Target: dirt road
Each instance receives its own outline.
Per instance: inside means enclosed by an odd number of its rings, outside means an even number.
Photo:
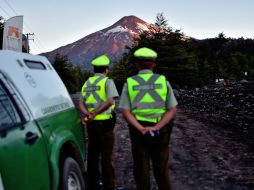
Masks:
[[[172,186],[172,190],[249,190],[254,189],[254,153],[249,151],[248,147],[232,139],[229,132],[223,131],[219,131],[186,115],[182,110],[178,110],[176,119],[176,123],[172,132],[170,143],[170,163],[169,168],[171,176]],[[115,165],[118,184],[128,190],[135,190],[135,185],[132,172],[132,160],[129,134],[126,122],[123,119],[120,114],[118,114],[116,129]],[[152,189],[156,189],[155,179],[151,177]]]

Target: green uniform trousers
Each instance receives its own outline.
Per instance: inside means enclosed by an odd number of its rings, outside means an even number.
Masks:
[[[87,123],[88,141],[88,160],[87,164],[88,174],[88,190],[100,190],[100,179],[102,179],[103,187],[104,190],[113,190],[115,187],[115,178],[113,162],[113,148],[115,139],[114,132],[114,127],[115,123],[112,119],[107,120],[95,120],[91,122]],[[100,170],[99,163],[101,163],[101,171],[102,175],[100,175]]]
[[[134,126],[129,125],[129,128],[132,146],[132,152],[134,164],[134,177],[136,182],[137,190],[150,190],[150,159],[152,162],[153,170],[154,174],[159,190],[171,190],[170,185],[168,161],[169,155],[169,147],[168,149],[170,133],[166,126],[160,130],[160,134],[156,137],[146,136],[142,135]],[[139,121],[143,126],[153,126],[154,123]]]

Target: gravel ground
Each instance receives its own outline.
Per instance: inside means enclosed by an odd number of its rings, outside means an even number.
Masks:
[[[169,168],[171,177],[172,189],[175,190],[249,190],[254,189],[254,153],[249,150],[247,146],[231,138],[230,133],[222,130],[219,131],[214,128],[192,118],[179,108],[176,119],[176,123],[172,131],[169,149],[170,149],[170,159]],[[115,168],[118,185],[124,187],[125,190],[135,190],[135,183],[133,177],[132,170],[133,166],[128,128],[120,113],[117,113],[116,135],[115,156]],[[151,180],[152,190],[157,189],[154,178],[151,173]]]
[[[176,121],[171,136],[169,149],[170,149],[169,169],[171,178],[172,190],[254,190],[254,153],[252,148],[235,138],[235,132],[224,129],[218,130],[219,126],[213,127],[209,120],[202,120],[193,117],[183,108],[179,108],[177,112]],[[118,185],[122,187],[126,190],[135,190],[135,183],[132,172],[133,164],[132,160],[130,139],[127,124],[117,109],[117,121],[115,129],[116,135],[115,152],[115,166],[116,178]],[[151,189],[156,190],[156,183],[151,172]],[[75,104],[78,96],[77,97],[73,97]]]

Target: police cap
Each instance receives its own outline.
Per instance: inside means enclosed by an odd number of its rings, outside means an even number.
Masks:
[[[138,59],[145,59],[149,60],[152,59],[152,60],[157,58],[157,53],[153,50],[149,48],[144,47],[142,48],[137,49],[134,53],[134,57]]]
[[[111,63],[110,62],[109,58],[105,55],[102,55],[92,60],[91,64],[95,66],[107,66]]]

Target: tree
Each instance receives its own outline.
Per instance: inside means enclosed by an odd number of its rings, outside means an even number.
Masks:
[[[58,53],[57,53],[54,60],[53,65],[55,69],[64,83],[70,93],[74,93],[80,91],[85,79],[84,78],[83,72],[80,69],[80,68],[73,66],[69,61],[67,56],[63,56]]]
[[[149,47],[157,52],[158,52],[158,57],[156,60],[156,71],[161,74],[165,75],[172,83],[182,86],[187,85],[197,85],[197,66],[196,62],[195,57],[192,52],[188,48],[188,44],[187,46],[188,40],[184,38],[184,34],[179,30],[174,30],[170,27],[167,26],[167,22],[162,13],[159,13],[156,18],[156,21],[154,25],[151,25],[150,30],[142,35],[137,40],[137,45],[136,49],[140,47]]]
[[[155,26],[159,27],[160,28],[168,30],[169,28],[168,27],[167,20],[165,18],[163,13],[158,13],[156,17]]]
[[[223,57],[225,44],[226,44],[228,40],[226,39],[224,34],[222,33],[221,33],[215,38],[211,39],[207,42],[209,42],[210,51],[209,55],[209,62],[211,65],[212,72],[213,78],[214,81],[216,78],[220,78],[222,77],[222,73],[219,71],[222,70],[221,65],[219,62],[223,62]]]
[[[184,39],[183,33],[179,30],[174,30],[167,26],[167,21],[164,17],[162,13],[157,14],[157,15],[155,24],[150,25],[149,31],[145,31],[141,34],[139,38],[135,39],[135,45],[130,49],[129,53],[125,55],[113,69],[112,73],[115,75],[117,85],[121,86],[125,80],[130,74],[134,74],[133,61],[134,60],[133,55],[134,51],[141,47],[147,47],[152,49],[158,52],[158,57],[156,60],[156,72],[165,75],[173,84],[177,84],[182,86],[187,85],[196,85],[197,81],[197,66],[195,58],[191,51],[189,51],[187,44],[187,40]]]
[[[134,51],[134,49],[130,49],[130,53],[124,54],[123,58],[116,64],[113,67],[110,71],[110,77],[113,78],[117,88],[119,92],[121,92],[123,85],[126,81],[127,78],[137,73],[137,70],[134,64],[134,60],[132,55]]]

